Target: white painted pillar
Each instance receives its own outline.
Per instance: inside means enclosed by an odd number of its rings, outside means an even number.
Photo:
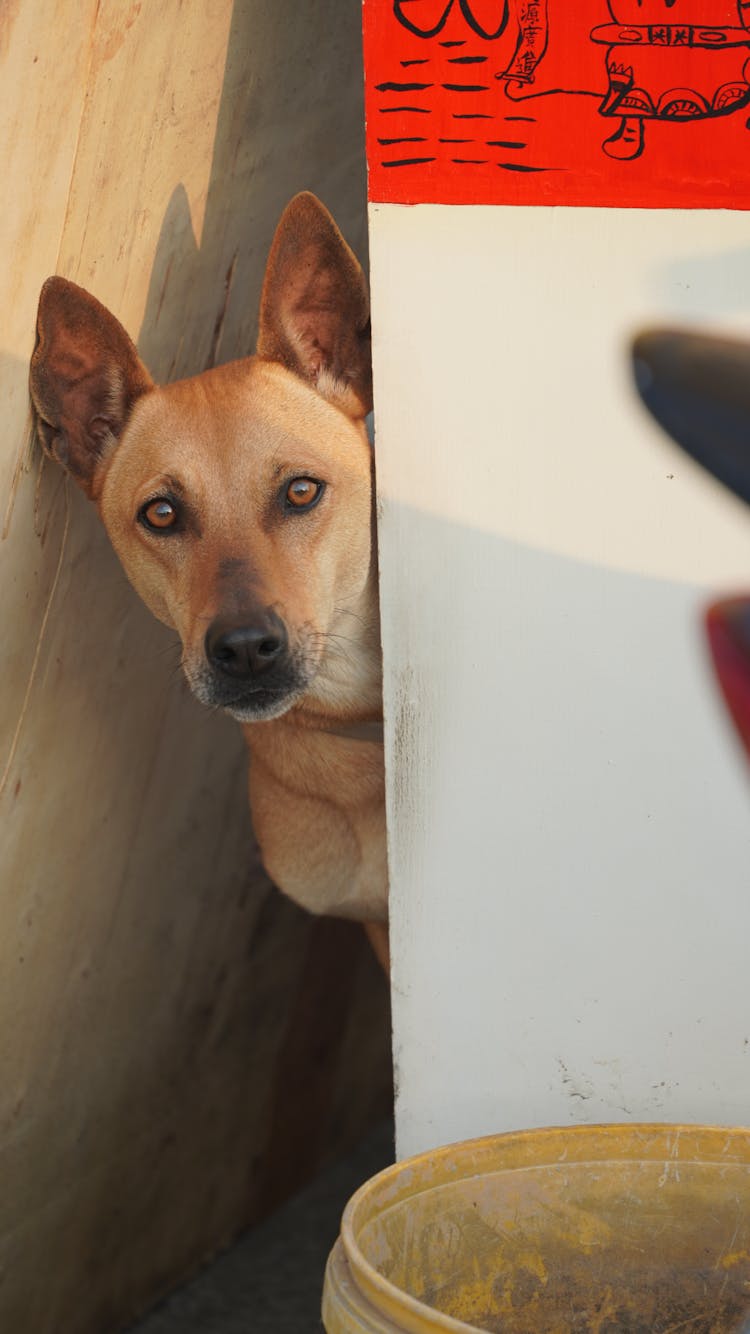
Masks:
[[[401,1156],[448,1140],[515,1127],[628,1119],[747,1123],[750,1116],[750,795],[746,773],[713,688],[700,628],[700,612],[709,595],[750,586],[750,515],[662,439],[638,406],[629,382],[627,343],[632,332],[653,321],[687,321],[748,330],[750,323],[750,225],[745,214],[727,212],[374,205],[370,212],[389,795],[398,1146]]]

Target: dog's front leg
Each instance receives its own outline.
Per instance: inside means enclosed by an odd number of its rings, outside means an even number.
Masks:
[[[380,922],[365,922],[363,925],[373,950],[386,975],[390,977],[390,958],[389,929],[387,924]]]
[[[359,806],[337,801],[334,795],[313,795],[285,785],[254,752],[250,764],[249,794],[253,823],[266,870],[281,890],[308,911],[356,920],[380,926],[380,943],[375,952],[382,963],[387,937],[387,874],[382,804],[371,800]]]

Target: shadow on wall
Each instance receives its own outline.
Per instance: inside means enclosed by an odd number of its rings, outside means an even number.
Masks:
[[[747,314],[748,292],[740,277],[748,272],[750,261],[750,249],[743,247],[731,252],[723,249],[711,255],[703,253],[690,255],[687,259],[683,256],[662,264],[654,274],[653,285],[660,304],[674,316],[678,316],[688,322],[705,324],[705,311],[713,311],[713,318]]]
[[[353,77],[352,53],[361,49],[361,5],[327,0],[295,8],[293,24],[287,7],[262,0],[235,0],[202,229],[196,237],[186,190],[180,185],[174,191],[161,228],[137,347],[156,381],[172,381],[254,352],[262,276],[276,225],[291,196],[309,189],[323,198],[361,262],[367,265],[366,171],[364,149],[364,90],[362,77]],[[272,1093],[273,1133],[262,1162],[256,1162],[258,1199],[252,1214],[264,1213],[309,1176],[316,1165],[351,1143],[364,1126],[391,1110],[390,1043],[386,988],[375,972],[359,926],[323,918],[312,922],[302,913],[298,927],[306,936],[305,956],[298,958],[297,979],[286,1002],[287,1016]],[[285,901],[274,911],[285,921],[300,911]],[[206,312],[199,328],[190,316],[191,311]],[[332,72],[341,76],[334,96],[331,91]],[[248,52],[252,52],[252,77],[247,78]]]
[[[747,769],[711,674],[701,621],[705,589],[549,552],[388,500],[381,521],[386,704],[394,757],[390,818],[398,1148],[401,1157],[456,1140],[523,1127],[630,1119],[740,1125],[747,1112],[746,944],[750,923],[747,877]]]
[[[185,188],[177,186],[165,215],[153,267],[146,310],[137,346],[156,380],[181,378],[254,351],[261,280],[276,223],[290,197],[304,189],[319,194],[364,265],[367,255],[363,80],[352,77],[352,53],[361,47],[361,5],[330,0],[295,7],[293,23],[287,6],[260,0],[237,0],[233,12],[203,228],[196,238]],[[212,313],[187,345],[184,338],[186,315],[193,309]],[[331,71],[340,73],[341,83],[331,96]],[[247,78],[247,52],[252,51],[253,75]],[[318,56],[325,42],[325,60]]]

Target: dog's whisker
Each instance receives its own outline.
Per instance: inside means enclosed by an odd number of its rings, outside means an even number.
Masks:
[[[166,645],[155,651],[155,656],[158,658],[162,658],[170,654],[181,654],[182,646],[179,640]]]
[[[364,628],[369,629],[369,623],[361,613],[357,612],[351,608],[343,607],[334,607],[334,617],[346,615],[358,621]]]

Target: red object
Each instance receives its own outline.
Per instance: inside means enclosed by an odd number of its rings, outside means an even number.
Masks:
[[[400,203],[549,204],[655,207],[750,207],[750,0],[479,0],[364,0],[369,192],[372,201]]]
[[[750,757],[750,597],[733,597],[713,604],[706,613],[706,626],[716,674],[726,703],[738,733]]]

